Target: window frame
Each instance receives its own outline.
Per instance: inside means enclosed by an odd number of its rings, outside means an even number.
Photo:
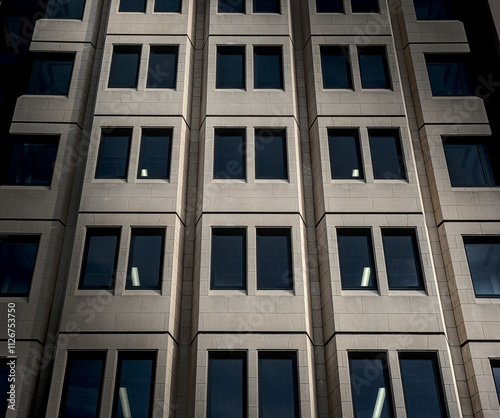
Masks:
[[[293,257],[292,228],[276,227],[256,227],[256,284],[257,290],[281,290],[292,291],[294,290]],[[283,236],[287,238],[287,246],[288,260],[283,260],[288,262],[288,271],[289,273],[287,285],[279,286],[275,286],[263,285],[264,277],[259,277],[262,269],[259,266],[260,255],[263,254],[259,250],[259,236]],[[282,277],[286,272],[282,273]]]
[[[497,393],[499,404],[500,402],[500,359],[493,359],[489,361],[492,369],[493,381]],[[494,369],[498,369],[498,380],[496,374]]]
[[[151,45],[149,49],[148,69],[146,79],[146,89],[163,89],[176,90],[177,88],[178,60],[179,62],[179,45]],[[152,84],[151,80],[154,76],[151,75],[153,72],[151,68],[151,65],[154,54],[158,55],[162,54],[166,55],[167,54],[175,55],[174,70],[172,83],[167,86],[156,86]]]
[[[358,62],[360,74],[361,86],[362,90],[391,90],[393,89],[391,72],[388,60],[388,56],[387,45],[370,45],[366,46],[357,46],[356,48],[358,56]],[[380,55],[382,58],[382,63],[385,79],[385,86],[365,86],[363,79],[364,70],[361,61],[361,57],[365,55],[373,56],[376,55]]]
[[[221,10],[221,1],[223,2],[224,0],[218,0],[217,3],[217,13],[224,14],[246,14],[246,0],[241,0],[241,5],[242,3],[241,10],[242,11],[227,11]]]
[[[146,13],[147,1],[148,0],[140,0],[143,1],[143,6],[142,10],[122,10],[122,0],[119,0],[118,11],[120,13]]]
[[[159,0],[155,0],[154,3],[153,13],[176,13],[181,14],[182,12],[182,0],[178,0],[179,5],[177,10],[175,11],[166,11],[162,10],[158,11],[157,8],[157,4]]]
[[[253,45],[253,68],[254,90],[285,90],[284,68],[283,57],[283,45],[262,45]],[[278,67],[277,72],[279,73],[279,86],[277,87],[268,85],[260,86],[257,78],[259,74],[258,68],[258,56],[267,56],[269,55],[278,56]],[[270,53],[274,51],[276,53]],[[274,68],[273,71],[276,71]]]
[[[70,90],[75,68],[75,64],[76,52],[49,52],[51,53],[36,52],[34,55],[33,65],[29,82],[27,94],[29,95],[50,96],[61,96],[68,97]],[[52,93],[42,92],[39,91],[40,79],[42,75],[43,62],[52,62],[50,61],[64,63],[71,63],[71,68],[69,75],[68,82],[65,91]]]
[[[137,179],[162,179],[170,181],[173,140],[173,135],[174,129],[171,127],[164,128],[143,128],[141,134],[141,140],[139,148],[139,157],[138,164]],[[158,176],[143,176],[142,173],[144,160],[144,156],[145,138],[152,137],[164,137],[164,136],[169,138],[167,148],[166,169],[166,176],[162,177]]]
[[[216,61],[215,88],[217,90],[235,90],[246,91],[246,45],[231,45],[223,44],[221,45],[216,45]],[[220,56],[225,55],[221,53],[226,50],[226,55],[240,55],[241,57],[242,70],[241,79],[241,86],[227,86],[221,85],[222,80],[218,80],[222,77],[222,69],[223,65],[220,61]]]
[[[81,0],[82,4],[81,9],[81,13],[76,17],[59,17],[54,15],[54,13],[59,9],[57,8],[62,6],[58,5],[59,2],[56,0],[49,0],[46,10],[45,18],[51,19],[70,20],[82,20],[85,12],[86,2],[86,0]]]
[[[322,78],[322,86],[323,90],[354,90],[354,89],[351,60],[351,54],[349,45],[320,45],[321,72]],[[330,56],[344,56],[347,85],[345,86],[333,85],[327,84],[327,78],[329,78],[324,75],[327,74],[329,69],[328,69],[324,58],[329,55]]]
[[[342,0],[337,0],[338,2],[338,10],[336,11],[328,11],[318,10],[323,7],[325,6],[321,3],[321,7],[319,2],[325,2],[328,0],[316,0],[315,3],[315,10],[317,14],[332,13],[345,14],[345,10],[344,1]]]
[[[469,62],[470,58],[470,54],[464,53],[453,54],[441,53],[425,53],[424,56],[427,73],[427,77],[431,90],[432,97],[474,97],[473,87],[471,80],[472,73]],[[449,63],[456,64],[461,85],[462,93],[452,94],[438,94],[435,90],[439,88],[443,88],[443,84],[438,86],[434,83],[429,70],[429,64],[451,64]]]
[[[427,14],[427,18],[421,17],[419,17],[419,7],[418,7],[416,2],[421,0],[414,0],[413,2],[415,13],[415,14],[417,21],[439,21],[456,20],[453,12],[453,8],[451,3],[447,0],[438,0],[446,4],[443,4],[444,8],[448,8],[448,10],[444,12],[448,15],[443,18],[430,18]],[[430,0],[430,2],[434,1],[435,0]]]
[[[351,0],[351,10],[353,14],[357,14],[374,13],[380,13],[380,5],[378,0],[373,0],[376,6],[376,9],[369,11],[354,11],[355,8],[354,5],[357,0]]]
[[[289,180],[288,159],[288,151],[287,128],[273,128],[254,128],[254,151],[255,173],[255,180]],[[258,157],[262,157],[262,154],[263,150],[258,150],[257,147],[263,145],[258,143],[257,138],[270,138],[262,133],[272,131],[272,138],[280,137],[283,145],[281,159],[284,176],[270,176],[258,175],[258,170],[262,163]],[[274,158],[272,159],[276,160],[278,159]]]
[[[365,177],[364,166],[359,128],[327,128],[328,154],[330,165],[330,180],[359,180],[364,181]],[[358,177],[347,177],[338,175],[334,176],[334,164],[335,158],[332,158],[332,155],[335,155],[333,143],[333,138],[338,137],[352,137],[354,140],[354,145],[356,153],[356,158],[358,165]]]
[[[408,175],[404,150],[401,137],[401,133],[399,128],[368,128],[368,134],[370,153],[374,180],[408,181]],[[377,159],[373,157],[375,156],[373,151],[375,143],[372,139],[381,138],[383,137],[394,137],[395,150],[398,157],[399,177],[377,177],[375,167]]]
[[[246,291],[248,287],[248,232],[246,227],[223,227],[215,226],[211,228],[210,253],[210,290],[239,290]],[[243,244],[242,247],[242,264],[241,268],[242,276],[242,281],[241,285],[235,286],[231,286],[221,285],[216,283],[215,271],[214,267],[215,265],[214,236],[220,235],[218,234],[228,236],[241,236]],[[225,235],[221,233],[225,231]]]
[[[256,11],[256,3],[259,1],[263,1],[261,0],[252,0],[252,10],[253,14],[281,14],[281,0],[271,0],[274,1],[276,3],[277,7],[277,11],[272,12],[266,11],[260,12],[262,11]]]
[[[484,235],[480,236],[476,235],[464,235],[463,237],[464,249],[466,257],[471,281],[472,287],[474,291],[475,298],[482,299],[489,298],[496,299],[500,298],[500,290],[498,294],[490,293],[483,293],[479,294],[476,290],[476,286],[473,273],[471,269],[471,258],[468,251],[467,246],[470,245],[481,245],[488,244],[498,246],[500,250],[500,235]],[[498,273],[499,283],[500,288],[500,273]]]
[[[246,149],[247,145],[246,132],[246,128],[231,127],[227,128],[214,128],[214,138],[213,161],[213,180],[247,180],[247,169],[246,158],[247,154]],[[226,136],[234,136],[241,137],[241,140],[237,148],[242,149],[241,160],[241,166],[237,167],[241,169],[241,175],[236,174],[234,175],[228,176],[228,171],[226,163],[226,170],[218,170],[218,163],[221,157],[218,157],[219,149],[218,141],[219,137],[223,137]]]
[[[132,140],[132,136],[133,132],[132,128],[121,127],[117,128],[102,128],[97,157],[96,164],[96,168],[94,178],[99,180],[108,179],[116,179],[127,180],[128,176],[129,167],[130,161],[130,153]],[[105,145],[105,138],[112,137],[123,137],[128,135],[128,140],[127,151],[125,159],[124,176],[107,176],[100,174],[102,161]]]
[[[112,47],[111,61],[109,69],[109,74],[108,78],[107,89],[138,89],[138,84],[141,58],[142,54],[142,44],[113,44]],[[119,54],[128,55],[133,54],[137,54],[137,64],[135,70],[135,82],[133,86],[123,85],[116,85],[113,80],[115,76],[116,66],[117,68],[116,58]]]

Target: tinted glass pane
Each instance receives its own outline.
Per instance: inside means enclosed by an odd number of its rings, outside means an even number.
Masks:
[[[225,47],[219,46],[217,49],[217,60],[216,83],[216,88],[228,88],[245,89],[245,47]]]
[[[255,175],[257,179],[287,179],[286,134],[284,130],[279,131],[277,130],[264,129],[260,130],[256,130],[255,139],[255,164],[256,173]]]
[[[258,379],[259,383],[259,418],[268,418],[285,417],[290,418],[299,417],[298,399],[297,376],[296,353],[259,353]]]
[[[279,0],[253,0],[253,12],[256,13],[280,13],[280,4]]]
[[[28,295],[33,274],[39,238],[31,236],[9,236],[11,237],[0,238],[0,296],[15,295]]]
[[[254,47],[254,87],[256,88],[283,89],[282,52],[281,47]]]
[[[364,178],[360,152],[358,135],[357,131],[341,131],[329,130],[329,149],[331,173],[332,179],[362,179]]]
[[[500,362],[496,361],[492,364],[492,371],[495,383],[497,393],[500,403]]]
[[[110,76],[108,86],[110,88],[136,88],[139,68],[140,51],[140,47],[135,47],[121,48],[115,47],[113,54],[110,72]]]
[[[400,146],[399,135],[396,131],[369,131],[370,147],[374,178],[377,179],[405,179],[405,175],[404,164]]]
[[[366,230],[354,231],[346,231],[338,230],[338,244],[341,280],[343,289],[376,289],[375,268],[371,240],[371,232]]]
[[[98,231],[89,230],[87,234],[85,253],[82,267],[82,271],[80,283],[80,288],[103,289],[107,289],[112,288],[116,272],[117,252],[119,234],[118,230]]]
[[[215,132],[214,147],[214,179],[246,179],[245,158],[245,133],[244,129],[217,129]]]
[[[354,413],[354,417],[359,418],[367,417],[390,418],[394,416],[392,409],[391,392],[387,370],[386,360],[379,355],[375,358],[369,358],[363,357],[361,355],[351,355],[349,359],[349,364]]]
[[[323,46],[320,48],[321,52],[321,57],[323,81],[323,88],[352,88],[351,72],[349,62],[348,51],[348,47],[341,47]]]
[[[163,261],[163,250],[164,232],[160,230],[133,230],[131,239],[129,260],[126,289],[159,289],[161,281]]]
[[[61,404],[60,418],[92,418],[97,417],[100,397],[102,379],[105,355],[105,353],[70,353],[68,360]]]
[[[47,95],[66,95],[68,94],[73,66],[74,56],[59,54],[59,57],[54,56],[52,57],[35,59],[32,74],[28,91],[29,94]]]
[[[317,13],[343,13],[344,10],[342,0],[316,0],[316,7]]]
[[[361,78],[362,88],[389,88],[391,87],[385,50],[385,47],[365,47],[363,48],[358,48],[358,52]]]
[[[352,12],[355,13],[362,13],[377,12],[379,11],[378,2],[377,0],[351,0]]]
[[[386,268],[388,277],[389,289],[423,289],[423,284],[419,253],[414,233],[411,231],[383,231],[383,240]]]
[[[117,384],[115,390],[115,404],[113,418],[150,418],[150,413],[152,401],[153,389],[154,354],[146,353],[142,354],[134,353],[120,353],[118,361],[117,378]]]
[[[149,88],[176,88],[176,83],[177,63],[178,49],[177,45],[172,47],[152,47],[151,49],[148,69],[147,86]]]
[[[180,13],[181,11],[181,0],[155,0],[154,12],[169,12]]]
[[[476,296],[491,297],[500,297],[500,240],[479,240],[471,240],[465,243],[465,247],[471,276]]]
[[[211,289],[246,289],[246,231],[243,229],[212,229],[212,236],[211,276]]]
[[[143,14],[146,10],[146,0],[120,0],[120,4],[119,9],[120,12],[143,12]]]
[[[242,418],[247,416],[246,409],[246,353],[211,353],[209,358],[208,371],[208,387],[207,418]]]
[[[257,229],[257,289],[293,289],[293,278],[291,254],[290,230],[268,229]]]
[[[221,13],[245,13],[245,0],[218,0],[218,12]]]
[[[442,391],[435,360],[431,358],[400,358],[401,375],[407,415],[408,418],[440,418],[446,416],[443,404],[443,398]]]
[[[50,185],[57,151],[57,138],[51,138],[44,139],[21,139],[15,142],[7,178],[7,184],[30,185]]]
[[[453,15],[451,9],[449,0],[414,0],[415,7],[417,19],[422,20],[436,20],[453,19]]]
[[[117,132],[112,134],[103,134],[100,147],[96,173],[96,178],[126,178],[127,174],[128,161],[130,141],[130,133],[125,131],[117,130]]]
[[[467,69],[464,61],[445,58],[440,59],[440,57],[427,57],[427,68],[433,96],[459,96],[470,95],[471,91]]]
[[[7,364],[7,360],[3,358],[0,362],[0,390],[2,394],[0,398],[0,415],[3,417],[7,408],[7,396],[2,396],[10,390],[10,384],[8,381],[8,377],[10,372],[10,368]]]
[[[85,4],[85,0],[50,0],[46,12],[46,18],[61,19],[82,19]]]
[[[141,142],[138,173],[138,178],[156,178],[167,179],[169,178],[170,168],[172,133],[171,129],[161,130],[144,130]]]

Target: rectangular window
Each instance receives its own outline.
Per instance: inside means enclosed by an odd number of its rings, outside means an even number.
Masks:
[[[145,13],[146,11],[146,0],[120,0],[119,12],[134,12]]]
[[[6,184],[15,185],[27,185],[50,186],[52,178],[57,151],[58,145],[58,137],[54,136],[10,136],[14,141],[14,146],[6,180]]]
[[[259,89],[283,89],[283,78],[282,55],[282,46],[275,47],[273,46],[254,46],[254,88]]]
[[[464,243],[472,281],[476,297],[500,297],[500,237],[464,237]]]
[[[459,57],[451,55],[426,55],[426,63],[433,96],[468,96],[472,95],[472,90],[469,77],[466,60],[465,56]]]
[[[8,380],[10,372],[10,367],[6,358],[2,358],[4,359],[0,359],[0,393],[5,394],[10,391],[10,384]],[[0,396],[0,416],[5,417],[6,412],[8,403],[7,396]]]
[[[361,77],[362,88],[367,89],[391,89],[391,84],[386,54],[386,50],[384,46],[367,46],[365,47],[358,47],[358,54]]]
[[[417,242],[414,230],[398,229],[383,229],[382,232],[385,260],[389,289],[424,289],[420,259]]]
[[[376,129],[368,131],[374,179],[406,179],[403,156],[402,154],[399,133],[397,130],[381,130]]]
[[[208,384],[207,391],[208,395],[207,406],[207,418],[231,417],[232,418],[247,418],[247,369],[246,352],[219,352],[209,352],[208,369]]]
[[[108,88],[137,88],[137,86],[141,51],[141,46],[114,46],[113,51]]]
[[[316,9],[317,13],[344,13],[344,11],[343,0],[316,0]]]
[[[218,89],[245,89],[245,46],[218,46],[217,51],[216,87]]]
[[[118,257],[118,248],[120,236],[120,230],[115,228],[98,229],[90,227],[87,231],[79,288],[82,289],[113,289],[116,272],[116,268]]]
[[[328,135],[329,153],[330,159],[331,179],[363,179],[364,177],[359,140],[359,134],[357,130],[348,130],[328,129]]]
[[[131,136],[131,129],[120,128],[103,130],[98,157],[96,173],[96,178],[105,179],[110,179],[114,178],[121,179],[126,179],[127,175]]]
[[[14,235],[8,236],[0,236],[0,296],[28,296],[33,275],[36,257],[39,241],[39,236]]]
[[[99,409],[102,389],[106,353],[97,351],[89,352],[69,352],[66,368],[59,418],[88,417],[97,417]]]
[[[181,13],[181,0],[155,0],[154,11],[155,12],[164,12],[177,13]]]
[[[499,401],[500,403],[500,362],[499,360],[495,360],[491,362],[492,367],[492,371],[496,389]]]
[[[166,88],[175,89],[176,87],[177,64],[178,58],[178,46],[152,46],[150,49],[150,55],[148,69],[147,84],[147,88]]]
[[[215,129],[214,148],[214,179],[246,179],[246,163],[245,165],[246,152],[245,129],[232,129],[222,128],[220,129]]]
[[[126,289],[160,289],[162,276],[164,252],[164,230],[158,229],[132,229],[127,276]]]
[[[392,403],[392,395],[387,362],[385,354],[379,353],[360,353],[354,352],[349,354],[349,362],[350,376],[354,415],[355,418],[371,417],[386,418],[394,418],[394,413]]]
[[[253,12],[256,13],[280,13],[280,0],[253,0]]]
[[[255,175],[256,179],[288,179],[287,160],[286,135],[286,129],[274,130],[270,129],[255,129]]]
[[[128,352],[124,351],[119,353],[118,358],[117,374],[114,398],[113,418],[142,417],[151,417],[154,394],[154,379],[156,363],[156,352]]]
[[[259,352],[258,361],[259,414],[259,418],[274,418],[279,417],[296,418],[300,417],[299,408],[296,352]]]
[[[138,178],[163,179],[169,179],[173,129],[157,129],[151,128],[149,129],[143,129],[140,149],[138,173]]]
[[[418,20],[449,20],[453,19],[453,15],[451,7],[450,0],[414,0],[416,15]]]
[[[47,6],[45,18],[58,19],[82,19],[85,5],[85,0],[50,0]]]
[[[328,89],[352,89],[352,81],[349,57],[349,50],[348,46],[321,46],[320,48],[323,80],[323,88]]]
[[[407,417],[410,418],[433,417],[447,417],[443,391],[437,360],[435,354],[405,353],[400,353],[399,359]]]
[[[246,289],[246,230],[242,228],[235,229],[223,228],[212,228],[211,281],[211,289]]]
[[[354,13],[378,13],[379,9],[378,0],[351,0],[351,5],[353,14]]]
[[[496,166],[492,167],[490,156],[494,156],[499,155],[500,147],[491,139],[485,139],[469,137],[443,137],[443,144],[451,185],[454,187],[464,187],[495,186],[500,184],[500,169]]]
[[[218,13],[245,13],[245,0],[218,0]]]
[[[293,289],[292,253],[291,248],[291,238],[290,229],[273,228],[269,229],[257,228],[257,289],[280,289],[289,290]]]
[[[60,95],[67,96],[69,91],[70,84],[75,56],[74,54],[66,54],[60,53],[58,54],[45,54],[39,55],[39,58],[35,58],[28,90],[28,94],[37,95]]]
[[[373,254],[371,233],[369,229],[338,229],[337,232],[340,270],[342,289],[370,289],[377,290],[374,258]]]

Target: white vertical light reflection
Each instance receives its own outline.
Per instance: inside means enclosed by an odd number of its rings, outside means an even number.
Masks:
[[[359,169],[353,169],[352,172],[352,177],[359,177]]]
[[[126,418],[132,418],[131,413],[128,397],[127,388],[123,387],[119,387],[119,396],[122,409],[123,417]]]
[[[361,283],[361,287],[366,287],[369,285],[369,281],[370,277],[371,269],[370,267],[365,267],[363,270],[362,280]]]
[[[131,273],[132,283],[133,287],[140,286],[140,282],[139,275],[138,267],[132,267]]]
[[[377,397],[373,413],[372,418],[380,418],[381,416],[386,394],[386,390],[383,386],[382,388],[379,388]]]
[[[146,169],[141,169],[141,177],[148,177],[148,170]]]

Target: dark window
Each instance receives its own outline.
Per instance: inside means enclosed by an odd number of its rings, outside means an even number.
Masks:
[[[245,129],[224,129],[215,129],[214,148],[214,179],[246,179],[245,154]]]
[[[54,167],[58,144],[58,138],[51,136],[11,136],[15,141],[6,181],[6,184],[17,185],[31,185],[50,186]]]
[[[55,19],[82,19],[85,4],[85,0],[50,0],[47,7],[45,17]]]
[[[492,371],[495,384],[498,397],[500,403],[500,362],[499,360],[495,360],[493,361],[492,362]]]
[[[207,418],[243,418],[247,417],[247,375],[246,352],[210,352],[208,366],[208,383]]]
[[[148,68],[147,85],[148,88],[170,88],[175,89],[176,87],[177,63],[178,55],[178,46],[152,46],[150,52],[150,56]]]
[[[162,12],[181,13],[181,0],[155,0],[154,12]]]
[[[173,129],[144,129],[141,140],[139,161],[138,174],[138,178],[169,179],[170,170],[171,152]]]
[[[447,415],[444,403],[443,391],[438,366],[435,355],[408,353],[400,353],[400,365],[407,418],[437,417],[446,417]]]
[[[369,130],[369,139],[374,178],[377,179],[405,179],[406,177],[398,130]]]
[[[453,15],[451,7],[450,0],[414,0],[416,15],[418,20],[446,20],[453,19]]]
[[[328,129],[329,150],[331,174],[331,179],[364,179],[363,169],[360,150],[358,130],[346,130]]]
[[[23,25],[23,16],[4,16],[3,13],[0,17],[0,31],[2,32],[2,36],[0,36],[0,51],[2,51],[2,64],[6,63],[8,57],[15,59],[14,51],[8,51],[14,48],[17,44],[20,37],[21,32]],[[26,39],[21,35],[22,39]]]
[[[471,277],[473,284],[476,297],[500,297],[500,237],[465,237],[464,241]]]
[[[218,12],[221,13],[245,13],[245,0],[218,0]]]
[[[354,13],[369,13],[373,12],[378,13],[379,9],[378,0],[351,0],[351,5],[353,14]]]
[[[370,47],[358,47],[358,53],[362,88],[369,89],[390,89],[391,85],[385,47],[381,46],[376,46]]]
[[[255,134],[255,175],[256,179],[288,179],[287,163],[286,130],[256,129]]]
[[[28,236],[20,235],[12,236],[0,236],[0,296],[27,296],[29,292],[34,269],[39,240],[39,236]]]
[[[426,55],[426,63],[433,96],[468,96],[472,94],[472,91],[465,58],[461,57],[441,55]]]
[[[137,86],[141,50],[141,46],[115,46],[113,51],[108,88],[136,88]]]
[[[414,230],[394,229],[383,229],[382,233],[386,268],[388,279],[389,289],[423,289],[422,273],[419,252]]]
[[[34,60],[33,69],[28,90],[28,94],[39,95],[68,95],[74,61],[74,54],[64,54],[48,54]]]
[[[342,13],[344,12],[343,1],[344,0],[316,0],[316,9],[317,13]]]
[[[164,231],[159,229],[132,229],[126,287],[128,289],[160,289],[161,283],[163,265],[164,247]]]
[[[257,231],[257,289],[293,289],[292,257],[290,229],[280,229],[276,228],[268,229],[261,229],[260,227]]]
[[[274,418],[278,417],[299,418],[298,384],[297,377],[296,352],[260,352],[258,362],[259,409],[259,418]]]
[[[62,397],[59,418],[76,418],[97,417],[100,403],[106,353],[104,352],[69,352],[68,357]]]
[[[246,229],[212,228],[211,281],[211,289],[246,289]]]
[[[10,372],[10,367],[6,358],[2,358],[4,359],[0,359],[0,393],[5,394],[10,391],[10,384],[8,380]],[[0,398],[0,416],[5,417],[6,412],[8,403],[7,400],[7,395],[5,396],[2,395]]]
[[[119,12],[140,12],[144,13],[146,10],[146,0],[120,0]]]
[[[496,166],[492,166],[490,156],[500,155],[500,147],[491,139],[486,139],[466,137],[467,138],[451,137],[443,137],[443,145],[450,179],[452,187],[491,186],[500,185],[500,169]]]
[[[341,281],[343,289],[376,289],[376,279],[375,266],[373,254],[371,234],[370,230],[364,229],[337,229]]]
[[[102,135],[97,164],[96,177],[105,179],[118,178],[125,179],[127,175],[131,134],[131,130],[129,129],[116,128],[114,129],[103,131]]]
[[[217,51],[216,87],[217,89],[245,89],[245,46],[218,46]]]
[[[261,88],[266,89],[283,89],[283,79],[282,56],[282,47],[266,46],[256,46],[254,49],[254,87],[257,89]]]
[[[280,0],[253,0],[253,12],[256,13],[280,13]]]
[[[120,229],[87,229],[87,235],[86,239],[79,289],[112,289],[113,287],[116,274],[116,268],[118,256],[118,248],[120,233]]]
[[[352,82],[350,65],[349,60],[349,50],[347,46],[320,46],[323,82],[323,88],[327,89],[331,88],[344,89],[352,88]]]
[[[388,418],[392,418],[394,415],[392,404],[392,395],[387,363],[385,355],[380,353],[376,354],[362,353],[349,353],[349,362],[351,386],[354,414],[355,418],[369,417]]]
[[[152,352],[119,352],[118,360],[117,375],[114,399],[113,418],[119,418],[138,417],[151,418],[154,393],[154,381],[156,353]]]

